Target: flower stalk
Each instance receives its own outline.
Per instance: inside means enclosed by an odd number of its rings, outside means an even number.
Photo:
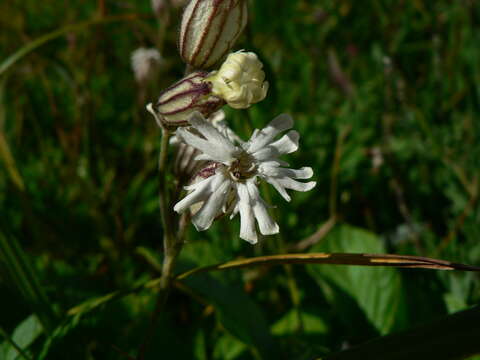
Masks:
[[[162,126],[162,134],[159,159],[159,175],[158,179],[159,187],[159,200],[161,220],[163,228],[163,239],[164,257],[161,276],[159,280],[157,289],[158,291],[156,306],[151,318],[150,325],[144,341],[141,345],[138,352],[137,360],[143,360],[147,349],[150,343],[157,324],[164,307],[167,301],[170,291],[173,278],[173,272],[175,264],[183,244],[183,236],[177,236],[180,234],[175,234],[173,219],[173,215],[170,209],[169,202],[169,194],[167,181],[168,155],[169,142],[171,135],[170,130]]]
[[[160,291],[168,289],[170,286],[172,276],[175,263],[183,244],[183,237],[180,237],[178,233],[175,233],[174,218],[174,214],[171,209],[168,193],[169,194],[167,181],[167,166],[169,142],[171,135],[170,130],[162,127],[162,134],[161,147],[159,161],[159,198],[162,224],[164,231],[163,239],[164,255],[164,260],[162,270],[162,277],[159,285]]]

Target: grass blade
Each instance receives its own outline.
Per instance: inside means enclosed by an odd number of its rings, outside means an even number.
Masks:
[[[195,274],[204,272],[234,269],[256,266],[270,266],[284,264],[319,264],[342,265],[371,266],[376,267],[381,266],[385,266],[401,268],[409,268],[443,270],[476,271],[480,271],[480,267],[478,267],[441,260],[423,257],[414,256],[383,254],[363,254],[341,253],[311,253],[307,254],[290,254],[270,256],[266,256],[237,260],[205,267],[199,267],[181,274],[177,276],[177,280],[181,280]],[[160,278],[156,278],[138,285],[132,288],[115,292],[96,298],[90,299],[81,304],[74,307],[67,311],[67,315],[78,317],[83,315],[109,302],[120,298],[146,289],[154,289],[159,285]]]
[[[76,24],[69,25],[44,35],[25,45],[4,60],[0,65],[0,76],[1,76],[12,67],[15,63],[39,47],[67,33],[71,32],[80,31],[94,25],[96,25],[120,21],[129,21],[138,19],[140,17],[135,14],[128,14],[126,15],[110,16],[83,22]]]
[[[10,280],[10,284],[18,290],[37,315],[45,330],[50,331],[53,329],[56,322],[56,315],[36,275],[34,270],[25,255],[18,241],[11,236],[7,236],[0,232],[0,258],[1,270],[6,273]]]
[[[203,267],[193,269],[178,276],[178,280],[186,278],[194,274],[209,271],[215,271],[242,268],[256,266],[270,266],[284,264],[319,264],[342,265],[375,266],[387,266],[401,268],[408,268],[446,270],[480,271],[480,267],[471,266],[447,261],[423,257],[414,256],[383,254],[365,254],[343,253],[307,253],[303,254],[288,254],[269,256],[265,256],[236,260],[224,263]]]

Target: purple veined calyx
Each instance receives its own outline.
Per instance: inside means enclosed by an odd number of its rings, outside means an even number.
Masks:
[[[246,0],[192,0],[185,9],[182,19],[179,41],[179,52],[184,62],[196,69],[207,69],[213,66],[228,54],[241,34],[246,25],[248,17]]]
[[[172,127],[188,126],[188,118],[195,112],[199,112],[206,117],[209,116],[226,103],[222,99],[212,94],[212,84],[203,80],[208,76],[208,72],[198,71],[190,74],[163,91],[155,105],[150,104],[146,107],[154,116],[159,126]]]

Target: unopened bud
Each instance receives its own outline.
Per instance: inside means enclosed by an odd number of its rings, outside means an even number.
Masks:
[[[212,94],[211,83],[203,81],[209,73],[198,71],[187,76],[162,92],[155,107],[151,104],[146,107],[155,117],[160,126],[172,127],[189,126],[188,119],[196,110],[206,117],[208,117],[226,103]]]
[[[243,30],[247,22],[247,0],[191,0],[183,14],[179,42],[179,46],[180,54],[183,60],[194,68],[201,69],[209,68],[223,58],[231,49]]]
[[[265,98],[268,90],[268,82],[265,82],[265,72],[262,70],[263,66],[255,53],[239,51],[229,55],[219,70],[211,73],[205,80],[211,82],[213,94],[225,100],[231,108],[240,109],[244,109],[255,103],[259,102]]]

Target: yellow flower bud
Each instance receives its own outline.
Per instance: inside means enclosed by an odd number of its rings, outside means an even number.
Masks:
[[[262,69],[263,65],[255,53],[240,51],[229,55],[219,70],[211,73],[205,80],[211,82],[213,94],[225,100],[230,107],[237,109],[245,109],[265,98],[268,90],[268,82],[265,82],[265,74]]]
[[[191,0],[183,13],[179,41],[179,49],[182,59],[188,64],[197,69],[205,69],[212,66],[223,58],[231,49],[243,30],[247,22],[247,0]]]

